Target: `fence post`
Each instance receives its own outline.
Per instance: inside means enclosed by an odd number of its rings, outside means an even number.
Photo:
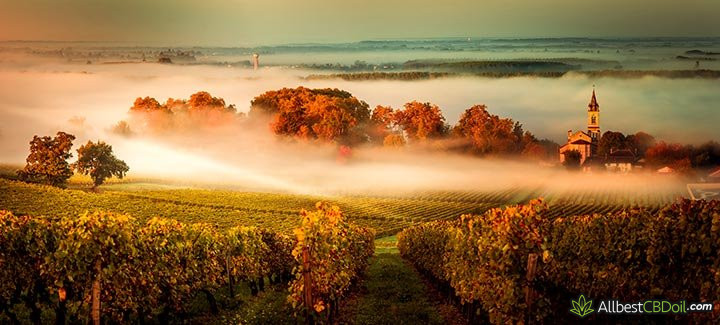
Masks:
[[[530,324],[533,313],[533,309],[535,300],[537,295],[534,289],[533,284],[535,278],[536,272],[537,261],[538,255],[534,253],[528,255],[526,271],[525,301],[527,307],[526,314],[526,324]]]
[[[100,308],[101,308],[100,304],[101,284],[100,286],[102,268],[101,261],[99,258],[96,261],[94,266],[95,276],[94,280],[92,284],[91,301],[91,318],[94,325],[100,325],[101,312]]]
[[[302,251],[303,269],[303,278],[304,284],[303,288],[305,309],[306,324],[312,324],[311,311],[313,307],[312,292],[312,286],[310,270],[311,264],[308,246],[304,246]]]

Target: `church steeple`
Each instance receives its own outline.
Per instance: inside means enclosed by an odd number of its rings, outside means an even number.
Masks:
[[[599,105],[597,102],[594,86],[593,85],[593,90],[590,102],[588,105],[588,132],[591,137],[593,141],[598,141],[600,137],[599,116]]]
[[[592,96],[590,102],[588,106],[588,111],[599,111],[599,105],[597,102],[594,86],[593,85],[593,89]]]

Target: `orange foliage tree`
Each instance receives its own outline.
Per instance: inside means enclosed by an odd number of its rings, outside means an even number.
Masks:
[[[267,92],[252,99],[250,115],[252,118],[263,117],[270,117],[270,127],[276,134],[297,137],[305,139],[315,139],[345,143],[355,143],[367,140],[366,128],[369,120],[370,113],[368,104],[354,97],[348,92],[337,89],[311,89],[303,87],[294,88],[286,88]]]
[[[138,125],[152,131],[165,131],[173,129],[181,129],[185,130],[201,127],[224,125],[235,121],[239,115],[234,105],[226,105],[222,98],[214,97],[207,92],[201,91],[191,95],[189,100],[169,98],[165,104],[160,104],[156,99],[149,97],[137,98],[130,110],[134,126]]]
[[[370,119],[370,125],[369,134],[372,140],[377,143],[381,142],[391,134],[395,125],[395,112],[393,108],[389,106],[384,106],[378,105],[372,112]]]
[[[404,110],[397,111],[393,115],[395,123],[401,127],[409,139],[416,140],[424,140],[430,138],[439,138],[446,134],[448,128],[445,123],[445,119],[439,107],[430,103],[422,103],[415,101],[404,104]]]
[[[522,152],[526,144],[536,142],[531,134],[525,135],[520,124],[509,118],[504,118],[488,113],[486,105],[475,105],[464,112],[453,131],[456,135],[468,139],[472,145],[471,151],[480,154],[510,154]]]

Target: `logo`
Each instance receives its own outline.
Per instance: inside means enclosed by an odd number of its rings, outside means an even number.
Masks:
[[[585,295],[581,295],[577,300],[571,300],[573,308],[570,311],[570,312],[580,317],[584,317],[595,311],[592,308],[592,300],[586,300]]]

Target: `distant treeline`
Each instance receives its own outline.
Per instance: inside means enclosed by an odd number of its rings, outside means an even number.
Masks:
[[[476,61],[438,62],[422,60],[413,60],[405,62],[402,66],[403,69],[408,70],[412,69],[435,70],[450,72],[507,72],[511,73],[518,72],[548,72],[567,71],[580,69],[581,65],[573,65],[558,61],[530,60],[498,60]]]
[[[348,81],[377,80],[401,80],[405,81],[410,80],[421,80],[434,79],[458,75],[454,73],[438,72],[432,72],[412,71],[410,72],[373,72],[351,73],[325,74],[315,74],[309,75],[304,79],[309,80],[338,79],[342,79]]]
[[[350,81],[377,80],[401,80],[403,81],[424,80],[451,77],[485,77],[490,78],[529,77],[558,78],[570,73],[573,74],[583,75],[594,78],[602,77],[615,78],[638,78],[650,76],[675,79],[682,78],[691,78],[720,79],[720,70],[599,70],[597,71],[569,71],[565,72],[557,71],[533,71],[523,72],[519,71],[511,72],[484,72],[470,73],[448,72],[427,72],[419,71],[397,72],[370,72],[348,73],[324,74],[311,74],[304,78],[308,80],[340,79]]]

